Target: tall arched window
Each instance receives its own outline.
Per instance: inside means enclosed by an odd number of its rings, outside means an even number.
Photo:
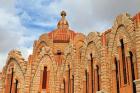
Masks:
[[[88,74],[87,70],[85,70],[86,82],[86,93],[88,93]]]
[[[135,79],[134,64],[133,63],[133,54],[130,50],[129,55],[130,53],[130,58],[131,66],[132,78],[133,89],[133,93],[136,93],[136,87],[134,82],[133,82]]]
[[[90,73],[91,71],[91,81],[92,85],[91,83],[92,91],[91,92],[93,93],[94,89],[93,91],[93,56],[91,52],[90,56],[91,62],[90,61],[91,65],[90,63],[91,69]]]
[[[47,88],[46,84],[47,86],[47,67],[44,67],[43,76],[42,85],[42,89],[46,89]]]
[[[64,93],[66,93],[66,86],[65,79],[63,79],[64,91]]]
[[[70,93],[70,65],[68,65],[68,93]]]
[[[74,93],[74,75],[72,75],[72,93]]]
[[[118,62],[116,58],[115,57],[115,61],[116,73],[116,81],[117,93],[120,93],[119,84],[119,77],[118,70],[119,72],[118,68],[119,70],[118,66]]]
[[[10,87],[10,93],[12,93],[12,87],[13,81],[14,69],[12,68],[11,78]]]
[[[15,93],[18,93],[18,80],[16,80],[15,85]]]
[[[121,53],[123,66],[123,72],[124,80],[124,84],[127,84],[127,78],[126,69],[125,56],[125,51],[123,39],[120,40],[121,46]]]
[[[100,89],[100,81],[99,70],[99,66],[97,64],[97,85],[98,83],[97,88],[98,92]]]

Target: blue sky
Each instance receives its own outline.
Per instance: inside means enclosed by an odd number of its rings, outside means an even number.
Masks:
[[[140,0],[0,0],[0,53],[0,70],[5,65],[8,52],[9,51],[13,49],[18,49],[22,51],[23,56],[27,59],[28,55],[32,53],[32,48],[34,40],[38,39],[41,34],[44,33],[51,31],[56,28],[57,23],[61,17],[60,16],[60,12],[64,9],[67,13],[67,19],[70,25],[70,28],[76,31],[77,32],[81,32],[85,34],[96,31],[102,32],[106,30],[112,26],[116,16],[120,14],[121,13],[127,12],[132,16],[136,14],[136,13],[140,11]]]

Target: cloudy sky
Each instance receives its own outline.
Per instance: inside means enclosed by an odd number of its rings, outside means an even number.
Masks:
[[[92,31],[98,31],[102,32],[111,27],[116,16],[122,13],[126,12],[133,16],[138,12],[140,12],[140,0],[0,0],[0,71],[4,65],[5,65],[8,52],[9,51],[13,49],[18,49],[22,51],[23,56],[27,59],[28,55],[33,52],[32,51],[33,41],[37,39],[42,33],[46,33],[56,28],[57,23],[60,18],[60,11],[65,10],[67,13],[67,18],[69,22],[70,26],[70,28],[78,32],[82,32],[86,34]]]

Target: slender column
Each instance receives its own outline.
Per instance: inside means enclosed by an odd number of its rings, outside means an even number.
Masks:
[[[137,68],[138,74],[138,78],[136,81],[135,79],[136,89],[137,92],[135,93],[140,93],[140,19],[138,14],[136,15],[135,24],[135,29],[136,43],[136,54]]]
[[[132,70],[131,63],[130,56],[127,56],[126,61],[127,59],[128,67],[128,82],[131,87],[130,90],[129,88],[130,93],[133,93],[133,83],[132,76],[132,72],[131,68]]]
[[[41,69],[40,73],[41,71],[40,76],[40,91],[39,89],[40,93],[42,91],[42,87],[43,77],[43,69],[45,68]]]
[[[31,84],[30,82],[31,82],[31,63],[32,63],[33,59],[31,55],[29,56],[29,59],[28,59],[29,62],[27,63],[27,67],[28,68],[25,75],[25,91],[26,93],[30,93],[30,87],[31,85],[30,84]],[[40,83],[40,84],[42,84]],[[41,88],[40,88],[41,89]],[[41,90],[40,91],[41,91]]]
[[[121,53],[121,47],[119,45],[118,47],[119,59],[120,59],[119,66],[120,70],[119,68],[120,71],[120,75],[119,73],[120,79],[120,87],[124,85],[123,81],[124,83],[123,74],[123,66]]]
[[[6,84],[4,85],[6,85],[5,89],[5,93],[10,93],[10,85],[11,77],[11,73],[8,73],[6,79]]]
[[[85,72],[83,82],[83,93],[87,93],[87,70],[85,70]]]
[[[117,93],[117,82],[116,73],[116,69],[117,69],[115,65],[115,61],[112,68],[112,76],[113,86],[112,93]],[[113,61],[114,61],[114,60],[113,59]]]
[[[120,71],[119,62],[121,61],[117,60],[116,56],[115,58],[112,59],[112,62],[114,62],[112,66],[112,81],[113,85],[112,92],[115,93],[120,93],[120,75],[119,77],[120,73]]]
[[[137,65],[138,71],[138,77],[140,80],[140,20],[139,15],[136,15],[135,23],[135,27],[136,41],[136,53],[137,61],[138,67]]]
[[[101,50],[102,54],[101,52],[102,57],[101,58],[100,67],[102,67],[101,71],[100,69],[101,73],[101,84],[100,93],[101,91],[107,93],[111,93],[111,89],[110,91],[111,87],[110,84],[111,84],[110,80],[111,76],[110,72],[111,73],[109,65],[112,63],[110,63],[111,55],[112,54],[108,54],[107,45],[106,47],[107,44],[106,39],[106,35],[104,32],[102,35],[103,42],[102,40],[102,44],[103,46]]]

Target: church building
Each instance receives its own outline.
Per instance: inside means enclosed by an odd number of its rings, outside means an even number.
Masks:
[[[129,14],[125,13],[118,15],[115,20],[113,26],[109,29],[103,32],[96,32],[92,31],[87,35],[82,34],[70,29],[69,24],[66,18],[66,12],[62,10],[61,14],[61,18],[57,25],[56,29],[50,32],[42,34],[39,39],[34,41],[33,47],[33,51],[31,55],[30,54],[27,61],[22,57],[22,53],[18,50],[11,50],[8,55],[7,61],[0,74],[0,93],[140,93],[140,13],[138,13],[134,16],[130,16]]]

